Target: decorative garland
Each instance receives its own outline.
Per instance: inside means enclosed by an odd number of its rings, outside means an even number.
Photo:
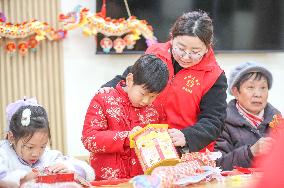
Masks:
[[[118,19],[112,19],[108,17],[105,17],[105,5],[103,5],[101,12],[94,14],[90,13],[89,9],[78,6],[71,12],[66,15],[62,14],[58,17],[63,24],[63,29],[68,31],[79,27],[83,29],[83,33],[88,36],[94,35],[95,37],[99,32],[106,36],[100,41],[100,45],[105,53],[109,53],[111,48],[113,47],[117,53],[122,53],[125,48],[132,49],[136,43],[136,41],[140,39],[141,34],[146,40],[147,45],[149,46],[158,41],[154,36],[152,27],[148,24],[146,20],[138,20],[135,16],[131,16],[127,19],[122,18]],[[108,36],[118,36],[113,42]],[[120,37],[124,35],[124,39]]]
[[[25,55],[29,50],[35,51],[40,41],[47,39],[53,41],[63,40],[66,36],[68,31],[78,28],[83,28],[83,34],[87,36],[96,36],[99,32],[106,36],[99,42],[105,53],[109,53],[111,48],[115,49],[116,53],[122,53],[125,48],[129,49],[133,49],[136,41],[140,39],[141,34],[146,40],[147,45],[149,46],[158,41],[154,36],[152,27],[144,20],[139,20],[134,16],[130,16],[126,21],[124,18],[116,19],[111,19],[105,16],[105,4],[104,4],[101,12],[93,14],[89,12],[89,9],[78,6],[71,12],[65,15],[60,13],[59,20],[62,24],[62,28],[58,30],[54,29],[46,23],[35,20],[28,21],[18,24],[7,23],[5,15],[0,12],[0,38],[6,38],[11,40],[6,42],[5,47],[6,52],[13,56],[17,50],[21,55]],[[113,42],[108,36],[118,36]],[[12,39],[21,39],[18,44]]]
[[[64,38],[65,38],[67,32],[61,29],[56,31],[46,23],[35,20],[27,21],[20,24],[18,24],[6,23],[6,18],[4,14],[0,12],[0,38],[6,38],[11,39],[6,43],[5,48],[6,52],[12,55],[18,50],[21,55],[25,55],[28,51],[30,49],[33,51],[35,51],[40,41],[41,41],[47,38],[50,40],[60,40]],[[17,45],[15,41],[11,40],[14,39],[22,39]]]

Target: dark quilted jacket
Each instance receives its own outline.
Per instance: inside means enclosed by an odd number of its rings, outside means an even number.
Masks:
[[[258,139],[267,135],[269,131],[269,127],[268,125],[271,121],[273,119],[273,115],[281,113],[269,103],[268,103],[264,110],[264,120],[257,129],[248,123],[239,113],[235,105],[236,101],[235,99],[230,101],[227,107],[227,117],[225,121],[224,129],[221,135],[217,140],[214,150],[222,152],[222,158],[217,161],[217,165],[221,167],[224,170],[232,170],[233,166],[250,167],[252,162],[253,156],[249,148],[252,145],[257,142]]]

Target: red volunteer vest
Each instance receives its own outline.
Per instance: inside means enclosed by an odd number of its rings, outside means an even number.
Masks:
[[[198,116],[200,113],[200,103],[202,98],[207,92],[214,84],[220,75],[223,71],[218,65],[215,59],[214,53],[211,48],[203,58],[200,63],[191,67],[180,70],[175,76],[172,62],[170,50],[171,46],[170,41],[166,43],[159,43],[154,45],[147,49],[146,54],[154,54],[163,60],[167,64],[169,72],[169,81],[166,87],[160,95],[155,102],[159,103],[164,105],[164,110],[167,117],[167,123],[169,124],[170,128],[183,129],[189,126],[193,126],[198,120]],[[214,148],[212,143],[210,148],[211,152]]]

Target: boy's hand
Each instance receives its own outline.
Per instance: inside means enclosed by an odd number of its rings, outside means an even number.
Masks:
[[[177,129],[168,129],[168,132],[172,140],[174,146],[181,146],[181,147],[185,146],[186,142],[184,134],[179,130]]]
[[[135,126],[130,132],[129,130],[128,139],[130,135],[133,134],[142,129],[143,128],[139,126]]]
[[[48,170],[52,173],[66,173],[73,172],[67,168],[67,166],[61,163],[59,163],[48,167]]]

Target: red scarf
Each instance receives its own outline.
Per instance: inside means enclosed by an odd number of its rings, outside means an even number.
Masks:
[[[257,115],[252,114],[249,112],[244,108],[237,102],[236,105],[236,109],[237,107],[238,111],[242,117],[244,117],[249,123],[257,128],[260,125],[263,120],[264,110],[263,110]]]

